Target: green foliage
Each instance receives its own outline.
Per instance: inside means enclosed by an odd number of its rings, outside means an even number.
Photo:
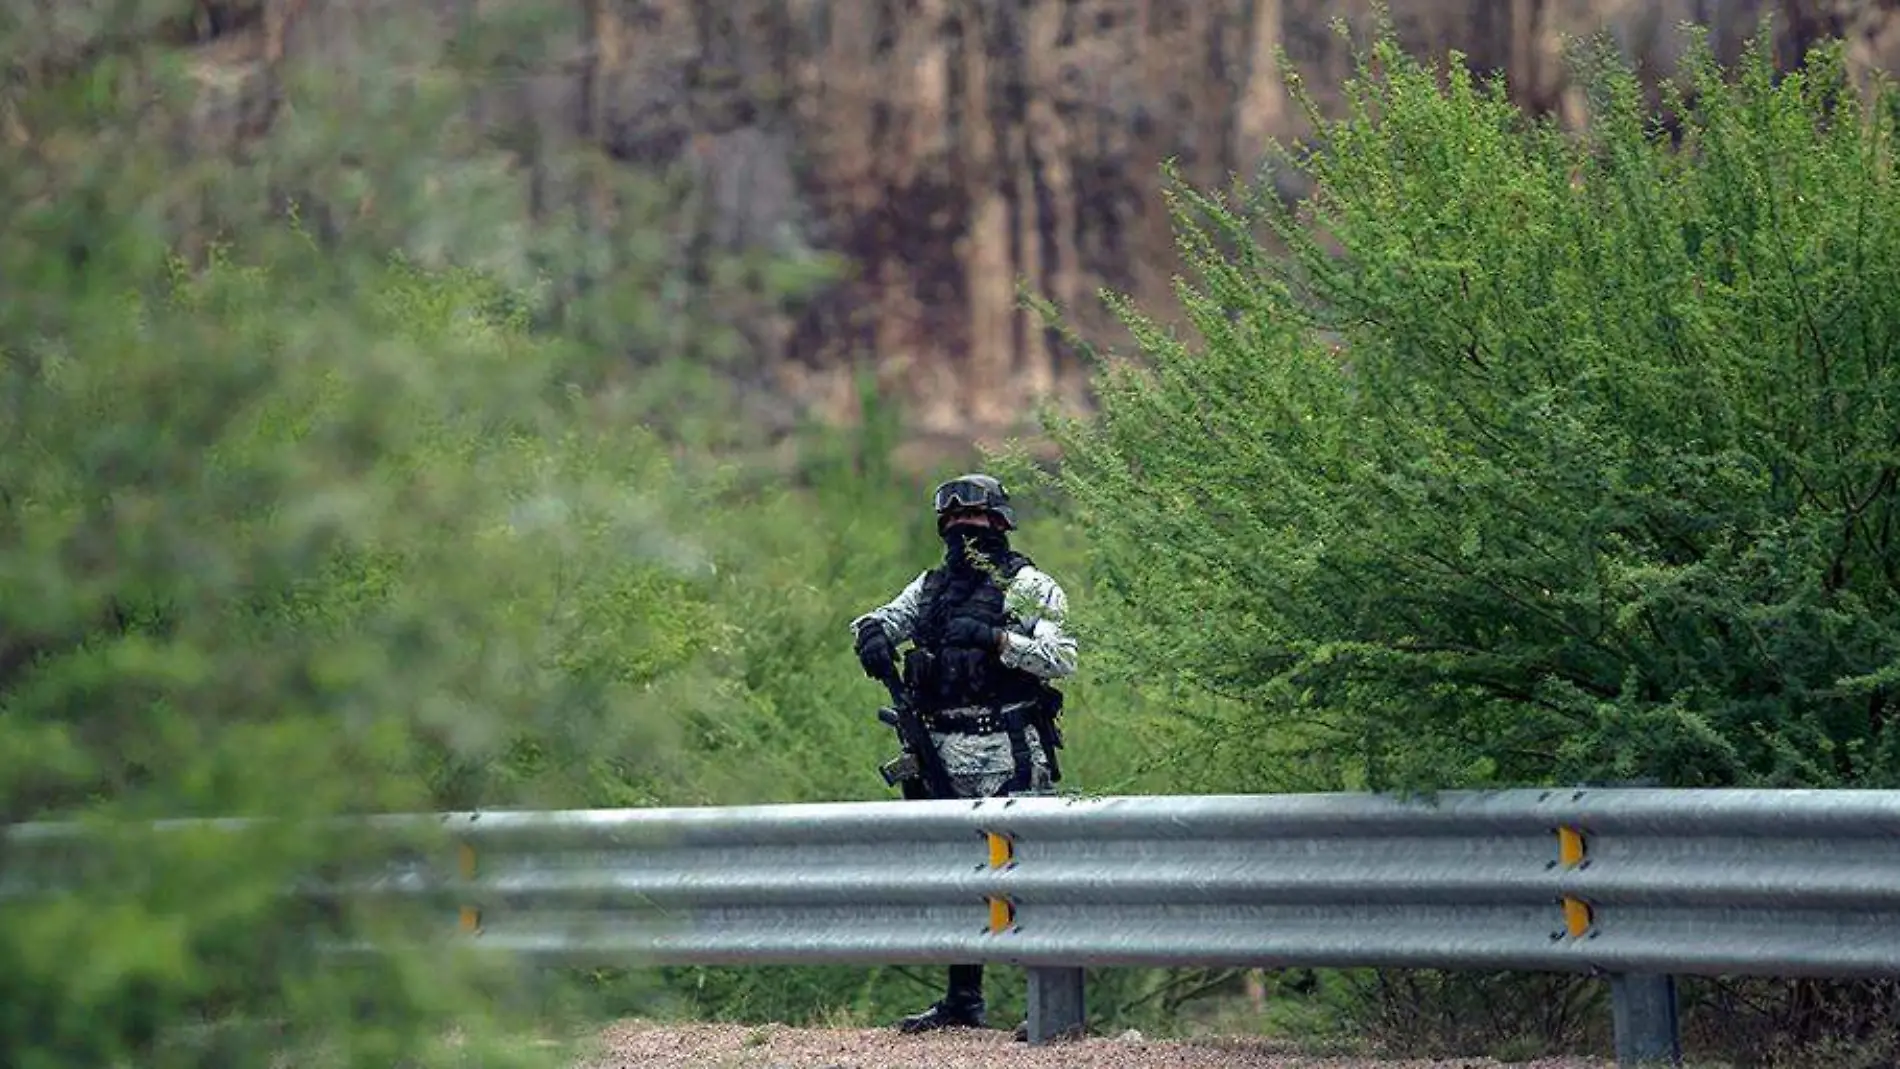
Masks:
[[[791,464],[697,466],[704,520],[700,539],[716,571],[717,620],[698,690],[671,689],[668,706],[679,711],[670,762],[648,789],[657,804],[692,804],[889,799],[897,795],[878,778],[875,766],[896,753],[896,739],[874,716],[888,696],[858,667],[846,625],[852,617],[888,599],[943,554],[929,506],[929,492],[939,479],[984,465],[980,456],[945,456],[925,474],[892,466],[898,412],[867,389],[855,428],[806,427]],[[1064,793],[1093,794],[1232,789],[1240,779],[1177,745],[1185,729],[1214,715],[1205,696],[1184,694],[1167,679],[1142,679],[1097,669],[1093,634],[1098,596],[1086,566],[1086,547],[1061,501],[1025,488],[1017,493],[1023,528],[1011,540],[1063,583],[1071,601],[1071,623],[1081,634],[1081,670],[1065,683]],[[662,1002],[625,999],[616,988],[627,975],[608,971],[588,977],[603,1009],[621,1013],[628,1005],[691,1018],[747,1021],[887,1023],[941,994],[941,968],[677,968],[659,970]],[[1090,978],[1091,1003],[1103,1026],[1166,1027],[1167,1003],[1153,994],[1177,981],[1176,970],[1104,970]],[[1023,1011],[1021,970],[997,967],[987,981],[995,1020],[1010,1022]],[[1291,766],[1272,782],[1290,788],[1317,786],[1312,769]],[[1005,456],[995,470],[1018,473],[1021,464]]]
[[[0,928],[0,1064],[256,1065],[302,1052],[338,1064],[510,1064],[560,1055],[504,1037],[537,1027],[511,974],[452,960],[439,943],[444,913],[314,912],[279,892],[312,872],[369,859],[314,830],[331,813],[471,806],[641,804],[665,797],[676,692],[695,693],[714,624],[714,576],[690,529],[699,504],[644,419],[663,401],[624,375],[626,348],[699,346],[702,328],[668,303],[667,185],[572,144],[530,146],[534,182],[562,193],[542,215],[502,144],[515,128],[472,124],[470,103],[560,28],[555,4],[513,9],[504,28],[469,18],[447,39],[430,16],[400,14],[355,49],[309,51],[264,70],[222,66],[217,48],[180,52],[194,3],[104,4],[48,29],[0,19],[0,277],[0,667],[0,819],[82,816],[105,836],[76,895],[8,902]],[[149,817],[266,816],[270,832],[205,840],[113,834]],[[348,970],[311,956],[311,933],[347,940],[375,935],[398,952]],[[46,858],[10,850],[0,875],[23,878]],[[219,114],[255,121],[261,103],[269,121],[234,138]]]
[[[0,944],[14,1018],[0,1035],[0,1061],[21,1067],[80,1057],[98,1064],[194,1064],[204,1053],[167,1026],[198,1015],[225,1041],[332,1051],[346,1065],[428,1055],[463,1019],[489,975],[436,960],[444,951],[381,913],[313,921],[280,892],[298,876],[354,856],[351,845],[309,832],[305,823],[336,813],[504,804],[581,805],[597,794],[603,764],[643,770],[659,763],[651,685],[692,660],[709,613],[698,551],[668,524],[683,494],[657,445],[621,417],[611,397],[565,388],[587,365],[581,351],[528,337],[504,293],[470,273],[425,273],[397,261],[353,287],[313,247],[284,242],[269,268],[223,258],[148,285],[102,270],[63,290],[55,318],[7,322],[0,377],[0,754],[0,810],[10,820],[82,814],[97,824],[199,815],[269,817],[277,831],[199,840],[107,839],[99,867],[71,898],[8,904]],[[310,956],[312,927],[348,939],[379,930],[414,948],[383,967],[342,973]]]
[[[463,109],[560,25],[471,21],[446,42],[401,19],[360,49],[273,68],[273,119],[235,147],[184,119],[238,107],[251,86],[210,56],[172,53],[190,5],[158,3],[73,22],[66,38],[0,24],[0,56],[17,76],[0,91],[0,270],[10,288],[0,312],[0,781],[5,820],[84,814],[109,828],[153,817],[254,814],[300,829],[330,813],[477,806],[641,805],[892,797],[874,772],[895,742],[872,716],[883,692],[858,672],[844,625],[940,554],[925,505],[930,479],[893,470],[894,412],[872,401],[861,436],[807,430],[791,466],[713,451],[761,446],[733,416],[710,360],[733,346],[679,274],[676,185],[507,123],[476,130]],[[501,1032],[523,1022],[475,994],[494,977],[452,969],[429,939],[443,918],[308,917],[274,891],[354,852],[299,830],[175,857],[167,844],[114,839],[107,869],[65,907],[7,909],[0,946],[17,998],[0,1060],[23,1065],[57,1050],[153,1065],[322,1047],[368,1065],[396,1046],[415,1053],[454,1029]],[[896,970],[582,972],[578,1009],[651,1011],[655,982],[700,1014],[784,1019],[911,1010],[930,985]],[[1070,785],[1138,791],[1167,783],[1168,705],[1118,683],[1082,678],[1071,689]],[[360,934],[371,927],[413,944],[385,970],[338,971],[305,955],[303,933]],[[774,300],[807,286],[823,264],[798,260],[712,270],[712,283]],[[1086,602],[1076,543],[1051,521],[1024,540]],[[521,201],[528,184],[553,192],[539,209]],[[530,159],[531,184],[506,163],[513,150]],[[150,885],[114,874],[162,872]]]
[[[107,292],[75,310],[67,334],[9,348],[4,461],[7,710],[55,760],[34,760],[9,777],[9,815],[22,818],[104,797],[155,815],[240,814],[283,793],[314,806],[372,808],[478,798],[494,803],[537,794],[577,799],[585,792],[559,781],[585,753],[638,751],[638,741],[610,731],[654,678],[689,655],[701,608],[685,596],[697,564],[692,549],[665,528],[668,474],[655,446],[601,405],[560,389],[563,349],[533,341],[490,309],[499,296],[472,277],[392,266],[353,308],[339,308],[307,283],[323,267],[315,257],[260,270],[219,262],[152,298]],[[551,755],[543,776],[477,788],[456,779],[499,758],[521,736]],[[312,781],[243,754],[328,754],[300,764]],[[185,753],[226,762],[228,770],[195,778],[175,775]],[[335,777],[334,767],[389,770],[397,779]],[[389,717],[412,717],[413,737],[383,735]]]
[[[943,557],[928,499],[937,480],[982,464],[979,456],[947,456],[925,473],[894,467],[890,459],[899,429],[895,407],[867,391],[856,428],[804,427],[792,463],[687,462],[696,489],[694,530],[715,577],[709,597],[716,611],[705,637],[704,670],[670,691],[669,706],[678,710],[676,748],[654,799],[687,804],[892,798],[875,767],[895,752],[896,739],[874,716],[888,697],[881,685],[865,677],[853,653],[848,621],[892,597],[911,579]],[[1165,681],[1148,686],[1087,670],[1064,683],[1068,704],[1064,789],[1118,792],[1167,789],[1175,770],[1171,745],[1177,709]],[[1093,600],[1081,544],[1059,504],[1024,497],[1024,527],[1012,541],[1065,584],[1076,620],[1086,626]]]
[[[1238,708],[1203,737],[1266,768],[1287,743],[1373,787],[1650,779],[1670,785],[1894,785],[1900,778],[1896,709],[1900,388],[1900,194],[1894,173],[1892,98],[1856,96],[1834,46],[1815,51],[1801,72],[1776,73],[1765,43],[1729,78],[1696,37],[1687,93],[1670,96],[1673,130],[1646,117],[1635,75],[1600,56],[1588,68],[1593,121],[1581,136],[1525,119],[1495,86],[1406,57],[1388,29],[1362,58],[1340,118],[1313,117],[1319,145],[1298,160],[1316,192],[1294,208],[1242,187],[1229,196],[1172,188],[1180,245],[1195,273],[1178,287],[1192,330],[1181,334],[1115,299],[1146,360],[1106,366],[1097,421],[1051,421],[1065,452],[1059,482],[1090,536],[1105,615],[1096,650],[1157,674],[1177,674]],[[1291,251],[1271,257],[1258,240],[1264,227]]]

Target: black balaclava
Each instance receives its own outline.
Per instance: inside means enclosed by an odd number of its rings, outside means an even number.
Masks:
[[[953,570],[970,569],[969,551],[973,551],[994,566],[1001,567],[1008,553],[1009,547],[1007,532],[999,528],[978,526],[973,524],[959,523],[944,527],[940,533],[946,547],[946,565]]]

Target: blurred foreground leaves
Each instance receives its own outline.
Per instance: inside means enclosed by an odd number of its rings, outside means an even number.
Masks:
[[[603,217],[527,231],[526,183],[469,105],[558,25],[556,5],[535,5],[507,36],[407,9],[350,55],[274,56],[269,31],[232,5],[101,0],[31,22],[0,15],[0,685],[0,818],[83,821],[87,844],[7,841],[0,869],[0,1065],[512,1064],[557,1056],[523,1040],[558,1023],[537,1013],[538,981],[449,951],[454,908],[341,905],[285,894],[302,881],[376,862],[380,849],[324,828],[332,815],[474,806],[608,804],[649,800],[671,752],[666,687],[692,688],[710,629],[711,561],[677,518],[695,515],[673,461],[641,421],[652,405],[623,375],[626,355],[549,331],[545,279],[612,245],[611,266],[593,272],[597,303],[674,341],[691,335],[645,282],[671,269],[640,175],[609,176],[545,151],[534,166],[590,173]],[[250,816],[262,824],[212,833],[143,833],[152,818]],[[379,941],[394,953],[348,964],[316,955],[317,942]],[[51,864],[77,885],[72,894],[36,894],[33,882]],[[453,848],[424,841],[419,856],[441,864]]]
[[[305,828],[329,814],[507,804],[574,805],[594,794],[602,761],[634,774],[659,760],[647,688],[692,660],[707,611],[704,560],[665,520],[683,492],[655,442],[616,411],[615,390],[571,388],[588,363],[581,350],[529,335],[506,294],[470,272],[425,272],[394,260],[363,285],[343,285],[314,243],[281,241],[268,268],[222,256],[149,287],[99,285],[69,291],[60,331],[5,334],[0,436],[0,799],[9,822],[82,813],[94,822],[198,815],[270,817],[269,831],[114,841],[76,896],[7,905],[0,946],[11,1019],[0,1038],[0,1062],[13,1066],[168,1062],[161,1021],[287,1019],[292,1029],[272,1042],[314,1042],[354,1065],[418,1056],[474,1003],[428,941],[377,966],[341,971],[311,958],[310,927],[359,938],[370,916],[307,917],[282,891],[315,867],[349,858],[361,844]]]

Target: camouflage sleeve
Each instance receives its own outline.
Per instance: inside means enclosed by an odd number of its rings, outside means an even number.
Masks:
[[[887,603],[871,610],[852,620],[849,626],[855,639],[861,626],[868,621],[875,621],[881,624],[894,645],[899,644],[911,637],[919,606],[925,573],[920,572],[897,596]]]
[[[1060,678],[1072,674],[1076,668],[1077,648],[1074,637],[1065,631],[1063,624],[1067,608],[1066,594],[1053,578],[1033,567],[1025,567],[1016,576],[1009,589],[1006,605],[1016,615],[1018,624],[1005,635],[1005,648],[999,656],[1003,663],[1046,679]]]

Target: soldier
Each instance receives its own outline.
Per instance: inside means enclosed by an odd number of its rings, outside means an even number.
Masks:
[[[1067,597],[1056,581],[1010,547],[1008,533],[1017,527],[1004,485],[990,475],[964,475],[941,484],[933,494],[938,530],[946,548],[943,566],[920,573],[892,601],[851,621],[857,654],[868,676],[888,680],[896,671],[896,648],[907,640],[913,643],[903,662],[903,688],[929,733],[952,798],[981,798],[1049,792],[1059,773],[1054,751],[1061,741],[1055,723],[1062,697],[1048,681],[1071,675],[1076,665],[1076,642],[1063,628]],[[900,1031],[913,1033],[951,1026],[985,1027],[982,966],[951,965],[945,998],[899,1022]]]

